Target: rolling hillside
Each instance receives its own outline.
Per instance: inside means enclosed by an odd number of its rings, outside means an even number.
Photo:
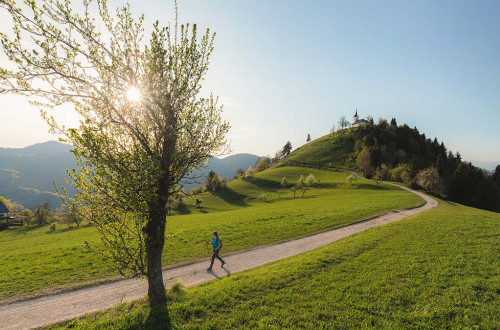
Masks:
[[[65,182],[66,169],[76,168],[76,163],[73,155],[70,151],[72,146],[54,141],[49,141],[22,148],[0,148],[0,195],[20,204],[27,208],[35,208],[43,202],[48,200],[52,208],[57,208],[61,203],[54,191],[53,181],[59,186],[64,185],[71,197],[74,193],[73,187]],[[222,159],[214,158],[210,159],[206,167],[192,174],[196,176],[202,176],[199,183],[185,184],[185,189],[188,190],[203,183],[204,177],[212,170],[216,172],[222,177],[232,179],[239,168],[247,168],[255,163],[260,157],[255,155],[247,154],[236,154]]]

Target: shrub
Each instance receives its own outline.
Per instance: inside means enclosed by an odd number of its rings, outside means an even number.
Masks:
[[[255,170],[252,166],[251,164],[245,173],[245,177],[252,177],[254,175],[255,171]]]
[[[204,186],[203,188],[203,186],[199,186],[197,187],[196,187],[190,190],[189,193],[191,195],[197,195],[202,193],[203,191]]]
[[[286,188],[289,184],[288,178],[287,177],[283,177],[281,181],[281,186]]]
[[[304,184],[304,176],[302,175],[301,174],[297,182],[296,187],[298,188],[302,188]]]
[[[391,180],[399,182],[402,182],[406,184],[410,184],[412,180],[412,176],[413,177],[411,168],[409,164],[402,164],[389,171],[389,176]]]
[[[305,182],[306,185],[310,187],[311,186],[314,184],[315,180],[315,176],[313,174],[309,174],[306,179]]]
[[[427,191],[438,195],[442,195],[445,191],[444,184],[438,172],[437,168],[428,168],[421,171],[416,175],[415,180],[416,184],[422,188]]]
[[[214,192],[225,191],[227,187],[227,180],[223,179],[221,179],[219,175],[212,171],[211,171],[203,186],[203,192],[210,191],[210,192]]]
[[[52,223],[49,227],[50,232],[51,231],[55,231],[56,229],[56,223]]]
[[[268,201],[267,200],[267,195],[265,194],[261,194],[259,197],[259,201],[264,202]]]
[[[356,181],[356,177],[352,174],[350,174],[346,179],[346,181],[350,184],[348,185],[352,185],[352,181]]]
[[[258,172],[260,172],[266,170],[268,168],[269,168],[270,159],[266,157],[262,157],[256,167],[255,171]]]

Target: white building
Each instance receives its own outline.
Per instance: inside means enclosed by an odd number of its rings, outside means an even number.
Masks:
[[[364,119],[360,119],[357,113],[357,109],[356,108],[356,112],[354,116],[353,115],[353,120],[351,124],[351,128],[356,128],[366,124],[368,121]]]

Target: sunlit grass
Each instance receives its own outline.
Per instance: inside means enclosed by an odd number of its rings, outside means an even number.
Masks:
[[[371,183],[359,181],[351,187],[345,183],[346,173],[314,170],[295,167],[283,167],[259,173],[248,181],[239,180],[229,184],[231,191],[217,195],[206,194],[195,197],[203,200],[201,210],[195,207],[194,198],[186,200],[189,205],[184,213],[168,217],[166,233],[168,237],[164,248],[163,265],[171,266],[208,257],[205,241],[210,239],[211,231],[218,230],[224,242],[223,254],[230,253],[311,234],[365,219],[378,213],[395,208],[407,208],[419,205],[424,201],[413,194],[388,186],[377,187]],[[49,230],[47,226],[34,226],[0,232],[0,299],[57,287],[77,285],[83,282],[95,281],[118,275],[105,261],[85,248],[84,241],[98,247],[101,243],[98,232],[92,226],[84,226],[80,228]],[[314,174],[319,182],[313,187],[307,188],[304,198],[294,198],[291,191],[280,187],[281,178],[286,175],[294,184],[300,175],[305,175]],[[267,194],[269,202],[260,202],[258,198],[263,193]],[[282,191],[281,200],[277,191]]]
[[[438,207],[407,219],[372,229],[304,254],[179,292],[170,292],[168,307],[173,328],[225,328],[301,328],[305,329],[370,327],[395,329],[418,328],[427,329],[446,328],[495,329],[500,326],[500,258],[500,214],[474,209],[441,201]],[[70,323],[78,329],[96,329],[107,328],[120,329],[155,328],[155,324],[147,323],[149,308],[145,301],[137,301]]]

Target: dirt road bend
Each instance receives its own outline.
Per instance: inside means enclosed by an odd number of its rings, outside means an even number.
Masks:
[[[437,201],[426,195],[402,186],[396,185],[402,189],[412,192],[423,198],[426,202],[423,206],[408,210],[395,210],[351,225],[279,244],[271,245],[224,257],[228,265],[221,269],[216,263],[213,272],[205,271],[208,265],[207,261],[200,262],[164,271],[163,276],[167,288],[178,280],[188,287],[219,278],[227,277],[231,274],[243,271],[299,254],[331,243],[353,234],[374,227],[399,220],[437,206]],[[138,279],[128,279],[121,281],[90,287],[68,292],[7,304],[0,305],[0,329],[26,329],[39,327],[74,318],[87,314],[110,308],[121,302],[127,302],[142,298],[147,292],[147,281]]]

